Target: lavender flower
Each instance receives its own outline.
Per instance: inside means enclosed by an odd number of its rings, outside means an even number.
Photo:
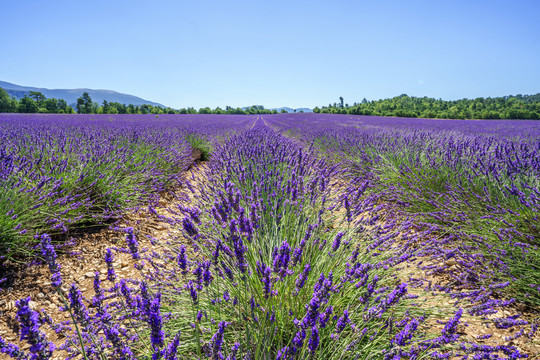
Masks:
[[[320,342],[319,336],[319,332],[317,328],[315,327],[312,328],[311,336],[309,340],[308,346],[309,350],[313,353],[315,352],[319,345],[319,340]]]
[[[295,295],[296,294],[300,293],[299,292],[303,287],[311,270],[311,268],[310,264],[306,264],[303,271],[302,272],[298,277],[296,281]]]
[[[86,307],[83,302],[83,298],[82,294],[80,290],[76,284],[72,284],[69,290],[68,297],[70,302],[69,306],[71,310],[76,322],[83,325],[87,331],[91,331],[89,317]]]
[[[292,347],[290,351],[293,355],[297,350],[302,348],[303,347],[306,336],[306,332],[304,328],[301,328],[295,335],[292,341]]]
[[[332,306],[328,306],[323,313],[319,315],[319,325],[321,329],[326,327],[327,322],[329,321],[331,316],[333,312],[333,308]]]
[[[129,227],[125,230],[127,231],[126,240],[129,249],[133,259],[136,260],[140,259],[140,255],[138,249],[138,242],[134,233],[134,229],[130,227]]]
[[[51,243],[51,237],[47,234],[43,234],[40,238],[41,240],[40,245],[41,249],[41,253],[48,265],[51,273],[51,285],[57,288],[62,285],[62,279],[60,271],[61,267],[56,260],[57,257],[55,249]]]
[[[349,314],[347,309],[346,308],[343,312],[343,314],[338,320],[336,326],[336,333],[340,333],[345,329],[346,325],[350,323]]]
[[[194,288],[193,283],[190,279],[186,287],[190,291],[190,295],[195,305],[198,303],[198,297],[197,290]]]
[[[165,360],[177,360],[176,353],[177,355],[178,348],[180,341],[181,331],[178,331],[173,340],[168,346],[166,351],[165,352],[164,356]]]
[[[183,227],[187,234],[191,237],[192,237],[196,238],[199,232],[196,226],[191,220],[191,219],[187,217],[182,220]]]
[[[155,360],[160,359],[163,354],[161,350],[164,344],[164,333],[162,329],[162,318],[160,312],[161,297],[161,293],[158,292],[150,305],[150,310],[148,314],[149,323],[151,331],[150,339],[154,353],[152,359]]]
[[[237,261],[237,265],[240,271],[240,272],[244,274],[247,270],[247,263],[244,257],[244,255],[247,249],[245,247],[240,237],[235,237],[234,243],[234,249]]]
[[[21,341],[24,340],[28,342],[31,346],[29,349],[32,360],[43,360],[51,358],[55,347],[52,342],[48,342],[44,333],[39,330],[41,324],[39,321],[38,313],[30,309],[30,305],[31,297],[26,298],[15,302],[18,309],[17,313],[17,317],[20,327]],[[14,349],[13,353],[17,353]]]
[[[404,346],[408,344],[408,342],[413,336],[418,327],[419,323],[420,322],[416,319],[412,319],[399,333],[397,333],[392,341],[393,342],[399,346]]]
[[[333,242],[332,248],[334,252],[338,250],[340,246],[341,242],[341,240],[344,235],[342,232],[338,232],[338,233],[335,238]]]
[[[182,270],[182,274],[185,275],[187,272],[187,264],[186,249],[184,245],[181,245],[179,254],[177,260],[178,265],[181,270]]]
[[[105,256],[105,261],[107,265],[107,278],[110,282],[114,282],[116,280],[116,276],[113,264],[114,258],[114,256],[110,248],[107,248]]]
[[[275,249],[274,253],[273,264],[273,271],[279,274],[280,277],[282,278],[293,272],[289,270],[288,271],[288,267],[290,259],[290,255],[291,249],[289,245],[286,241],[284,241],[279,249]]]
[[[313,327],[316,325],[319,315],[320,299],[318,298],[316,293],[314,293],[311,300],[310,301],[308,306],[307,304],[307,313],[302,322],[302,327],[305,328],[309,327]]]
[[[263,271],[262,277],[261,280],[263,282],[264,286],[264,295],[265,299],[268,299],[272,294],[272,289],[273,285],[271,277],[271,268],[269,267],[265,267]]]
[[[3,353],[15,359],[28,359],[28,355],[17,346],[13,344],[9,343],[7,343],[0,335],[0,353]]]
[[[237,359],[236,356],[240,347],[240,343],[237,342],[232,346],[231,351],[229,355],[226,359],[227,360],[235,360]]]
[[[211,283],[211,282],[213,278],[210,269],[212,263],[210,261],[206,261],[202,263],[202,267],[203,271],[202,275],[202,279],[206,287],[207,286]]]
[[[120,292],[123,296],[126,302],[129,307],[133,307],[137,301],[134,297],[131,292],[131,288],[128,286],[128,282],[123,278],[120,282]],[[149,305],[148,300],[148,296],[146,284],[145,282],[142,282],[140,287],[141,289],[142,301],[143,309],[147,310]]]
[[[214,359],[218,359],[221,358],[221,350],[223,342],[223,336],[225,329],[228,325],[228,323],[224,321],[221,321],[218,326],[218,328],[217,332],[213,335],[211,339],[212,349],[212,354]]]
[[[216,246],[215,249],[212,254],[213,259],[213,263],[216,264],[218,263],[218,261],[220,250],[222,246],[222,244],[221,240],[219,240],[216,242]]]
[[[100,274],[97,270],[94,275],[94,291],[95,295],[94,298],[95,301],[100,302],[104,295],[104,292],[101,286]]]

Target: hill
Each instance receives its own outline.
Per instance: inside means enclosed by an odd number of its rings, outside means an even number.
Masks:
[[[298,113],[300,112],[309,113],[313,112],[313,110],[309,108],[296,108],[296,109],[288,107],[282,107],[278,108],[274,108],[270,110],[276,110],[277,112],[281,112],[281,110],[284,110],[288,112],[288,113],[292,113],[296,112]]]
[[[8,82],[0,81],[0,87],[6,90],[9,95],[17,99],[21,99],[31,91],[40,92],[48,98],[64,99],[69,104],[73,106],[81,95],[85,92],[89,94],[93,101],[100,104],[105,100],[109,102],[116,102],[122,104],[132,104],[136,106],[144,105],[145,104],[155,106],[166,107],[163,105],[158,103],[143,99],[139,97],[110,90],[79,88],[81,89],[52,89],[24,86],[13,84]]]

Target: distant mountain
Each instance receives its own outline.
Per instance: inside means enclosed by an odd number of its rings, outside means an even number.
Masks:
[[[276,110],[280,113],[282,109],[286,110],[289,113],[294,113],[296,109],[296,114],[302,111],[302,112],[306,113],[310,113],[314,111],[313,110],[309,108],[299,108],[293,109],[295,108],[285,107],[283,107],[279,108],[274,108],[270,110]]]
[[[313,110],[309,108],[296,108],[296,109],[288,107],[282,107],[278,108],[272,108],[267,110],[275,110],[279,113],[283,109],[289,113],[294,113],[294,112],[298,113],[300,112],[309,113],[313,112]],[[242,107],[242,110],[246,111],[252,108],[257,108],[265,111],[265,107],[262,105],[251,105],[253,106],[246,107]]]
[[[146,104],[154,106],[166,107],[164,105],[137,97],[129,94],[125,94],[110,90],[98,90],[82,88],[80,89],[51,89],[31,87],[17,85],[8,82],[0,81],[0,87],[7,91],[9,95],[18,99],[21,99],[31,91],[40,92],[48,98],[64,99],[69,104],[73,106],[76,104],[77,99],[85,92],[89,94],[93,101],[102,104],[104,100],[111,102],[116,102],[127,105],[132,104],[138,106]]]

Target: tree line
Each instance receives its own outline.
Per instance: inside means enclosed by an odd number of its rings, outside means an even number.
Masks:
[[[360,103],[344,104],[343,96],[339,98],[339,102],[312,109],[316,113],[331,113],[359,115],[430,118],[453,119],[540,119],[540,93],[533,95],[521,95],[497,97],[453,100],[449,101],[425,97],[415,97],[404,94],[388,99],[369,101],[364,98]]]
[[[4,89],[0,88],[0,113],[54,113],[73,114],[75,113],[82,114],[190,114],[277,114],[276,110],[265,109],[262,105],[254,105],[248,108],[236,108],[228,106],[224,109],[218,107],[214,109],[207,107],[196,109],[192,107],[184,108],[177,110],[167,107],[154,106],[149,104],[145,105],[121,104],[117,102],[109,102],[105,100],[100,104],[92,100],[89,94],[85,92],[77,100],[75,106],[68,105],[64,99],[47,98],[40,92],[31,91],[19,100],[9,95]],[[280,112],[287,112],[283,110]]]

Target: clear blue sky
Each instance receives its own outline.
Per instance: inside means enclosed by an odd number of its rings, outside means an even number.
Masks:
[[[385,98],[403,94],[449,99],[540,93],[540,1],[478,1],[472,0],[378,1],[232,1],[179,0],[175,1],[77,1],[5,1],[0,6],[1,39],[0,44],[0,79],[22,85],[52,88],[78,88],[109,89],[131,94],[177,108],[183,107],[264,105],[268,107],[312,107],[337,101],[340,95],[349,103],[366,99]]]

